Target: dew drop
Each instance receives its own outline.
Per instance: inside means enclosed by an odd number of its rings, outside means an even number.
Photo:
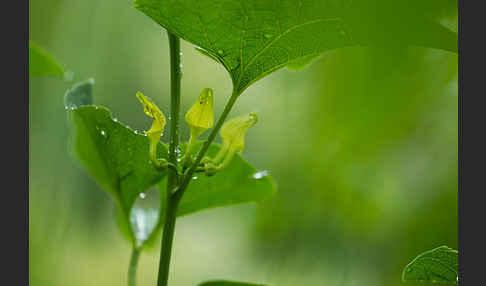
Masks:
[[[140,246],[149,238],[156,226],[159,218],[159,210],[160,200],[159,193],[156,187],[153,187],[146,191],[147,192],[140,193],[139,198],[135,202],[131,211],[130,212],[130,221],[133,232],[137,241],[138,246]]]
[[[268,39],[272,38],[273,36],[273,34],[267,33],[263,35],[265,36],[264,37]]]
[[[256,179],[260,179],[264,177],[268,176],[268,172],[265,170],[257,172],[252,175],[252,178]]]
[[[218,54],[223,55],[224,51],[223,53],[223,50],[218,50]]]
[[[197,180],[199,178],[197,176],[193,176],[192,178],[193,180]]]

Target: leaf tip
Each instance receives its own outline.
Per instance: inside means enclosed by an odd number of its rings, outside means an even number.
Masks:
[[[89,78],[88,80],[74,84],[72,88],[70,88],[65,92],[64,99],[64,105],[66,109],[72,110],[85,105],[91,105],[93,101],[92,96],[92,87],[94,84],[94,78]]]

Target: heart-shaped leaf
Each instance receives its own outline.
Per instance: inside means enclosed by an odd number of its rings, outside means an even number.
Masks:
[[[60,65],[56,59],[50,55],[35,42],[29,41],[29,75],[34,76],[49,76],[61,78],[65,77],[68,78],[70,73],[66,73],[65,69]]]
[[[178,209],[178,216],[182,216],[206,209],[236,204],[263,200],[274,194],[276,190],[274,180],[268,175],[267,171],[260,171],[251,165],[237,153],[233,158],[230,164],[213,176],[208,177],[202,173],[194,175],[192,180],[184,194],[180,202]],[[217,154],[221,147],[219,144],[211,144],[207,152],[207,156],[213,157]],[[182,143],[181,148],[183,154],[185,150],[186,145]],[[199,149],[203,142],[198,142],[195,149]],[[165,196],[162,196],[162,208],[165,204]],[[162,182],[162,186],[166,185],[165,178]]]
[[[140,244],[144,241],[135,241],[136,236],[130,218],[132,208],[140,194],[148,190],[155,185],[166,175],[166,171],[160,171],[149,161],[149,140],[145,135],[139,134],[130,128],[122,124],[112,117],[110,111],[104,107],[91,105],[91,93],[93,80],[77,85],[66,93],[65,100],[72,136],[71,143],[72,151],[82,166],[104,190],[111,194],[119,208],[119,222],[125,225],[125,231],[130,237],[134,243]],[[157,151],[160,158],[167,158],[167,147],[160,143]],[[138,211],[140,217],[146,215]],[[132,225],[127,232],[127,225]]]
[[[408,18],[396,17],[397,6],[381,9],[382,6],[387,6],[386,1],[369,3],[369,1],[338,1],[324,0],[320,1],[286,0],[135,0],[135,7],[172,33],[198,46],[198,50],[219,62],[227,69],[231,76],[235,92],[239,94],[256,81],[276,70],[287,65],[300,66],[326,51],[338,48],[360,45],[383,44],[415,45],[440,48],[451,51],[457,51],[457,34],[430,20],[424,14]],[[378,16],[375,11],[381,11]]]
[[[256,284],[243,282],[239,282],[222,280],[216,280],[212,281],[208,281],[198,284],[198,286],[266,286],[263,284]]]
[[[442,246],[423,253],[418,256],[403,269],[402,279],[405,281],[422,281],[438,283],[446,283],[457,284],[458,280],[458,252],[446,246]]]

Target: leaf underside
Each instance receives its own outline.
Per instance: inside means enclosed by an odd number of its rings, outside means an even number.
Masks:
[[[231,75],[235,92],[239,94],[256,81],[276,70],[293,63],[303,64],[325,52],[333,49],[359,45],[384,44],[388,38],[397,39],[399,45],[416,45],[436,48],[457,52],[457,34],[422,16],[416,16],[407,22],[402,19],[395,19],[387,14],[393,15],[393,10],[377,20],[367,2],[354,1],[254,0],[135,0],[135,7],[172,33],[197,46],[200,51],[221,63]],[[366,27],[362,23],[370,23]]]
[[[446,246],[442,246],[423,253],[418,256],[404,268],[402,278],[405,281],[422,281],[438,283],[446,283],[457,284],[458,270],[458,252]]]

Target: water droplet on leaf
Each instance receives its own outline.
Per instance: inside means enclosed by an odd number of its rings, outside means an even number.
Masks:
[[[268,176],[268,172],[265,170],[257,172],[252,175],[252,178],[256,179],[260,179],[264,177]]]
[[[160,202],[159,193],[155,186],[147,191],[140,194],[138,199],[135,202],[130,213],[130,221],[133,232],[137,241],[137,245],[140,246],[148,239],[153,232],[158,222],[159,216],[159,206]]]

